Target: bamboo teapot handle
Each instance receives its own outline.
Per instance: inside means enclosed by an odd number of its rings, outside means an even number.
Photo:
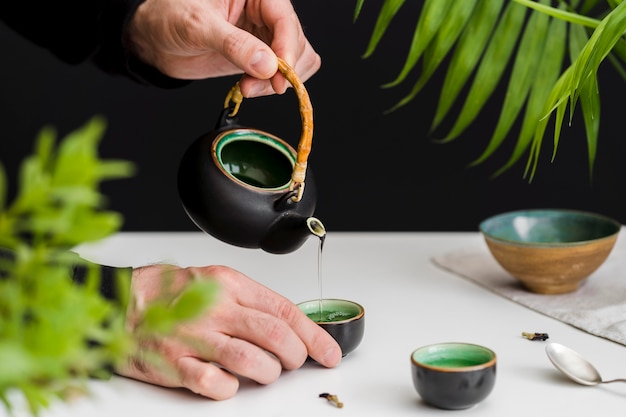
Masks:
[[[297,190],[297,194],[293,198],[294,203],[301,200],[304,190],[308,156],[311,150],[313,131],[313,115],[312,106],[309,95],[303,83],[292,68],[282,59],[278,57],[278,68],[285,78],[290,82],[294,89],[298,98],[301,118],[302,128],[301,136],[298,145],[296,162],[291,177],[290,190]],[[233,111],[228,115],[232,117],[236,115],[243,100],[243,96],[240,90],[239,81],[230,90],[225,100],[224,108],[229,108],[231,101],[235,104]]]

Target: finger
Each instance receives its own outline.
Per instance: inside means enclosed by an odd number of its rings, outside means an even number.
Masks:
[[[215,40],[212,45],[214,49],[220,53],[236,66],[252,77],[264,80],[271,78],[277,71],[278,65],[276,55],[268,45],[250,33],[227,22],[218,20],[214,22],[214,33],[210,38]]]
[[[324,366],[333,367],[341,361],[341,350],[338,344],[330,335],[301,312],[297,306],[287,299],[267,288],[257,284],[257,286],[247,285],[241,285],[242,291],[238,292],[238,300],[240,304],[255,310],[261,311],[279,319],[288,325],[305,346],[308,355]]]
[[[244,74],[240,81],[240,88],[242,95],[246,98],[252,98],[266,96],[276,94],[276,92],[274,89],[270,80],[262,80],[252,77],[248,75]]]
[[[272,0],[258,3],[261,9],[258,13],[262,20],[256,22],[257,27],[266,27],[268,30],[259,32],[259,36],[264,39],[270,44],[273,51],[290,65],[294,65],[304,51],[306,40],[298,17],[294,9],[290,0]]]
[[[218,363],[232,372],[253,380],[261,384],[269,384],[277,380],[280,375],[282,368],[280,362],[259,347],[245,340],[235,337],[231,337],[227,335],[215,333],[211,343],[214,347],[211,353],[211,360]]]
[[[268,81],[255,78],[245,74],[240,81],[240,86],[242,94],[247,98],[258,97],[275,94],[282,94],[291,86],[288,80],[281,73],[277,73]],[[300,80],[304,82],[317,72],[321,66],[321,57],[310,47],[310,51],[306,52],[296,63],[293,67]]]
[[[342,355],[341,349],[335,340],[332,336],[311,320],[294,305],[295,313],[295,317],[289,321],[292,328],[306,346],[308,355],[322,365],[329,367],[334,367],[340,363]]]
[[[149,383],[166,387],[184,387],[204,396],[218,400],[229,398],[235,395],[239,386],[239,379],[227,371],[215,365],[197,358],[188,354],[178,356],[182,348],[189,353],[188,346],[182,345],[178,342],[167,339],[141,340],[139,351],[123,364],[116,368],[116,372],[121,375]],[[152,359],[144,357],[146,352],[157,352],[164,361],[160,362],[158,367]]]
[[[318,54],[316,53],[306,37],[298,17],[290,1],[284,1],[273,7],[273,13],[269,13],[268,21],[272,22],[268,24],[272,29],[271,47],[276,54],[287,62],[295,71],[303,82],[315,73],[320,68],[321,60]],[[277,93],[281,94],[286,90],[289,85],[286,79],[283,77],[276,76],[272,78],[272,86]]]
[[[215,318],[226,325],[220,331],[234,337],[232,340],[233,348],[245,348],[235,344],[237,340],[241,339],[272,353],[286,369],[295,369],[299,367],[305,362],[308,352],[304,343],[286,321],[273,315],[254,309],[238,305],[230,307],[228,317],[219,315]]]
[[[263,10],[258,14],[262,16],[262,21],[256,22],[259,37],[266,40],[271,46],[272,50],[296,71],[303,82],[320,69],[321,60],[310,44],[305,35],[298,17],[290,0],[272,0],[271,2],[259,3]],[[266,95],[275,93],[283,94],[290,85],[282,75],[278,73],[272,77],[270,84],[251,77],[244,77],[241,86],[242,93],[247,97]],[[259,31],[258,27],[266,27],[268,31]]]
[[[311,77],[320,69],[322,61],[320,55],[317,54],[309,43],[307,41],[307,46],[304,53],[300,57],[296,63],[294,69],[302,82],[306,81]]]
[[[319,55],[313,51],[312,46],[309,51],[302,55],[295,64],[292,66],[298,77],[303,83],[318,71],[321,65],[321,59]],[[274,91],[279,94],[283,94],[290,85],[288,81],[284,76],[278,74],[271,78],[271,86]]]
[[[233,397],[236,393],[239,387],[239,382],[238,378],[227,371],[211,363],[202,361],[193,357],[186,356],[178,359],[177,364],[181,385],[198,394],[217,400],[227,399]]]

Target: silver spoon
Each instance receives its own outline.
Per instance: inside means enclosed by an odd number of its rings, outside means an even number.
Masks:
[[[594,366],[579,354],[573,350],[558,343],[551,343],[546,346],[546,352],[548,357],[555,367],[572,380],[582,385],[593,386],[601,383],[622,382],[626,382],[626,379],[602,380],[601,376]]]

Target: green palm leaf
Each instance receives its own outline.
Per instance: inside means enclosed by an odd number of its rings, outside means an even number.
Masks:
[[[354,14],[353,19],[355,21],[357,20],[360,14],[360,12],[364,3],[364,0],[357,0],[357,4],[356,5]]]
[[[588,78],[596,75],[600,64],[611,51],[615,45],[623,35],[626,27],[626,2],[622,2],[610,13],[600,23],[574,63],[574,69],[572,77],[572,85],[569,93],[571,101],[571,109],[574,109],[581,87]]]
[[[590,177],[592,177],[593,171],[592,169],[595,158],[597,147],[597,139],[599,130],[600,112],[600,106],[599,97],[596,93],[598,88],[597,82],[597,78],[593,77],[590,82],[585,84],[585,90],[581,97],[581,107],[586,130],[589,157]],[[584,29],[579,26],[572,26],[570,32],[570,53],[572,61],[575,61],[589,39],[589,37]],[[560,137],[555,133],[555,145],[553,151],[553,160],[556,155],[556,151]]]
[[[524,176],[528,177],[532,180],[536,171],[539,156],[543,139],[549,120],[549,114],[556,110],[555,123],[555,138],[560,137],[560,129],[562,125],[565,112],[567,105],[567,101],[562,99],[564,92],[567,91],[570,81],[572,72],[572,68],[570,65],[558,79],[544,104],[544,108],[541,113],[543,116],[539,119],[531,145],[529,156],[524,173]],[[555,103],[553,107],[550,103]]]
[[[581,14],[585,14],[589,12],[594,8],[596,7],[598,3],[599,3],[605,0],[584,0],[583,3],[580,8],[580,12]],[[612,9],[616,6],[615,0],[608,0],[607,3],[609,3]],[[574,2],[576,6],[580,1],[581,0],[577,0]]]
[[[479,1],[473,14],[457,44],[447,71],[435,116],[432,123],[431,132],[436,129],[446,116],[480,59],[502,9],[504,0],[495,0],[493,1]]]
[[[509,132],[524,104],[533,84],[536,79],[537,68],[542,64],[543,52],[550,20],[548,15],[533,11],[525,28],[516,56],[499,120],[487,148],[480,157],[471,163],[471,165],[479,164],[491,155],[501,144]],[[550,0],[541,0],[546,4]]]
[[[626,27],[626,2],[622,2],[603,19],[574,61],[554,87],[544,108],[544,116],[542,121],[547,120],[550,114],[556,110],[554,144],[553,155],[558,146],[560,135],[560,128],[563,123],[565,110],[568,104],[570,109],[570,121],[581,92],[586,96],[585,103],[581,107],[586,126],[589,167],[593,169],[596,151],[599,127],[593,127],[599,120],[599,98],[589,96],[598,95],[597,84],[597,72],[600,64],[609,53],[621,37]],[[530,172],[530,179],[535,175],[543,134],[539,126],[535,134],[526,173]]]
[[[526,107],[525,114],[515,147],[509,160],[493,176],[497,176],[511,168],[522,156],[527,151],[532,139],[539,120],[543,114],[543,108],[549,94],[550,90],[558,78],[561,72],[562,64],[566,49],[567,31],[567,25],[563,20],[557,19],[552,19],[546,38],[546,44],[543,50],[542,57],[543,64],[539,66],[536,75],[536,79],[531,89]],[[585,30],[580,27],[576,26],[578,28]]]
[[[441,142],[448,142],[459,136],[474,120],[497,87],[504,72],[517,42],[525,20],[527,9],[511,1],[507,6],[494,32],[477,71],[475,78],[464,104],[456,121],[451,130]]]
[[[517,3],[541,12],[548,15],[573,23],[594,28],[598,26],[599,20],[579,14],[566,11],[561,8],[557,9],[552,7],[547,4],[539,3],[535,0],[513,0]]]
[[[471,16],[476,4],[476,0],[466,0],[462,2],[455,1],[449,9],[450,18],[444,21],[437,32],[435,37],[426,47],[423,58],[423,69],[419,78],[409,94],[389,111],[392,111],[412,100],[425,85],[454,45]],[[384,87],[391,87],[404,80],[410,68],[405,67],[399,77],[392,83],[384,85]],[[412,66],[416,62],[411,62]]]
[[[373,53],[382,37],[389,26],[393,18],[404,3],[405,0],[385,0],[382,8],[380,12],[376,23],[367,49],[363,57],[367,58]],[[364,0],[360,0],[357,9],[359,11],[363,4]]]
[[[474,7],[476,0],[464,0],[462,3],[454,0],[426,0],[423,6],[422,12],[416,27],[406,62],[396,80],[384,85],[384,87],[391,87],[397,85],[402,82],[417,63],[420,58],[428,49],[431,44],[442,45],[445,43],[450,43],[448,47],[443,46],[438,49],[449,49],[458,35],[466,20]],[[447,51],[441,51],[445,57]],[[426,62],[435,60],[426,58]],[[435,54],[432,50],[431,57]]]
[[[509,159],[495,175],[499,174],[510,168],[527,152],[528,159],[524,173],[531,181],[535,174],[545,132],[552,113],[555,117],[552,160],[554,159],[568,108],[570,124],[578,103],[585,126],[591,174],[597,150],[600,116],[600,104],[597,75],[600,64],[608,59],[619,74],[626,80],[626,0],[509,0],[505,6],[504,0],[467,0],[461,1],[425,0],[404,65],[397,78],[385,87],[396,86],[406,79],[419,61],[423,61],[422,70],[411,90],[392,110],[407,104],[417,96],[447,56],[451,55],[431,131],[439,127],[466,86],[468,92],[450,131],[439,141],[448,142],[458,137],[471,125],[502,80],[511,59],[515,57],[500,114],[492,136],[485,150],[471,165],[476,165],[491,157],[511,134],[512,127],[523,111],[524,115],[514,150]],[[405,1],[385,0],[365,56],[370,56]],[[563,69],[564,53],[569,48],[572,65]],[[366,0],[357,0],[356,20]],[[569,27],[570,43],[565,43]],[[588,36],[589,27],[595,30]]]
[[[597,142],[600,124],[600,99],[598,93],[598,82],[597,75],[590,77],[588,82],[584,84],[580,98],[581,100],[581,108],[583,115],[586,131],[588,156],[589,162],[589,176],[593,177],[593,168],[597,151]],[[555,143],[553,157],[555,156],[558,143],[558,137]]]

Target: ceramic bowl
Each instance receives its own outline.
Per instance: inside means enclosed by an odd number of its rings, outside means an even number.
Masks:
[[[588,212],[558,209],[514,211],[497,215],[484,220],[479,227],[491,253],[499,264],[532,292],[546,294],[555,294],[571,292],[577,289],[606,259],[613,248],[622,225],[615,220],[605,216]]]
[[[411,355],[411,370],[414,387],[424,402],[439,408],[453,410],[465,409],[473,406],[484,400],[491,392],[496,382],[496,354],[491,350],[485,347],[468,343],[440,343],[417,348]]]
[[[364,307],[353,301],[338,299],[324,299],[322,300],[312,300],[304,302],[298,304],[298,306],[307,316],[330,334],[337,342],[341,348],[343,357],[356,349],[363,339],[365,326]]]

